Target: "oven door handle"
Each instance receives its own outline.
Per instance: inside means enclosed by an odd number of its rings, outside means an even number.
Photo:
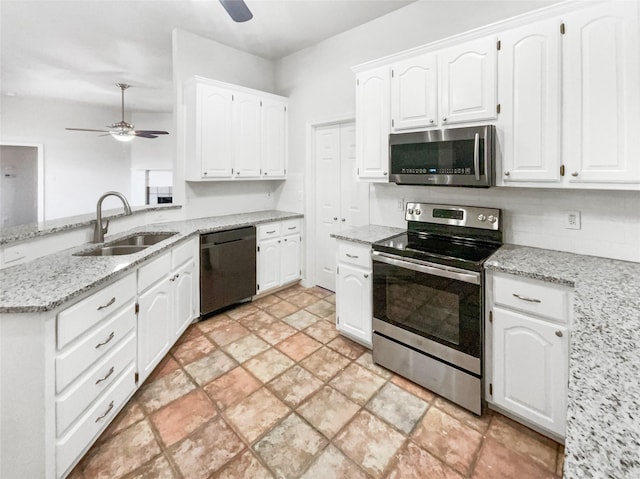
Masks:
[[[481,281],[481,274],[477,272],[469,272],[455,268],[451,268],[446,266],[429,263],[415,263],[402,258],[375,251],[372,254],[372,260],[415,271],[436,276],[448,278],[472,284],[480,285]]]
[[[475,177],[476,181],[480,181],[480,175],[479,166],[480,168],[479,159],[479,133],[475,133],[474,140],[474,163]]]

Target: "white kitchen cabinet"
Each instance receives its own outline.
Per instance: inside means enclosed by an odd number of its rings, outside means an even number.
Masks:
[[[486,368],[488,379],[487,400],[491,407],[559,440],[565,436],[568,379],[571,307],[573,295],[571,288],[507,274],[489,272],[487,284],[490,289],[488,301],[489,310],[487,328]]]
[[[638,184],[640,180],[640,107],[640,57],[638,53],[640,46],[639,3],[631,1],[614,1],[573,12],[564,16],[566,32],[564,36],[564,154],[568,180],[572,184]]]
[[[336,284],[336,327],[340,333],[370,348],[372,347],[372,316],[373,312],[372,299],[372,279],[371,246],[345,241],[338,241],[338,262]]]
[[[437,58],[436,54],[425,54],[394,63],[391,68],[391,116],[392,120],[391,127],[392,132],[400,132],[405,130],[429,128],[438,125],[438,107]]]
[[[261,294],[297,281],[301,278],[301,224],[299,219],[262,224],[257,226],[257,259],[256,263],[258,280],[257,293]]]
[[[497,39],[493,36],[468,41],[442,50],[437,51],[439,61],[441,110],[440,121],[442,125],[483,120],[492,120],[497,118]]]
[[[498,146],[501,150],[502,167],[496,170],[497,184],[507,184],[513,182],[549,182],[558,184],[561,180],[561,41],[560,20],[555,18],[530,24],[507,31],[499,35],[501,47],[499,53],[498,95],[501,110],[497,124]]]
[[[388,182],[388,139],[390,131],[390,67],[383,67],[361,73],[356,76],[356,137],[358,178],[374,182]]]
[[[287,163],[287,98],[276,95],[195,76],[185,84],[184,99],[185,123],[181,136],[184,143],[185,165],[185,177],[187,181],[267,180],[285,178]]]
[[[194,238],[173,248],[171,254],[171,269],[170,282],[172,282],[172,298],[173,310],[172,314],[173,322],[172,338],[174,341],[179,338],[188,326],[199,314],[200,309],[199,304],[199,238]]]

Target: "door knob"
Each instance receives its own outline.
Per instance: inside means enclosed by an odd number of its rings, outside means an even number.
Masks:
[[[577,172],[573,172],[572,175],[574,177],[576,177],[580,174]]]
[[[336,221],[338,220],[338,217],[334,217],[333,220]]]
[[[555,335],[558,337],[563,337],[563,335],[562,331],[559,330],[555,332]]]
[[[344,222],[347,220],[344,218],[342,218],[341,221]]]
[[[508,177],[509,175],[510,177],[510,173],[509,171],[505,171],[504,174],[504,175]]]

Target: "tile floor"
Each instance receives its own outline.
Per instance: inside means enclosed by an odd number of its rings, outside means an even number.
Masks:
[[[490,410],[478,418],[436,395],[372,363],[370,351],[338,335],[335,326],[335,296],[324,289],[295,286],[192,325],[70,475],[73,479],[116,478],[256,478],[469,478],[486,479],[509,478],[525,479],[560,478],[564,452],[560,445]]]

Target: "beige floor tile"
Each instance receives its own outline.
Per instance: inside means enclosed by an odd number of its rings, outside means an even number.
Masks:
[[[287,298],[297,294],[305,290],[305,289],[302,285],[298,284],[295,285],[290,287],[282,290],[275,293],[275,295],[282,299],[287,299]]]
[[[229,321],[233,321],[226,314],[223,313],[216,315],[200,321],[195,324],[196,327],[201,330],[202,334],[207,334],[212,331],[212,329],[220,328],[222,324],[228,324]]]
[[[238,479],[242,478],[251,479],[270,479],[274,477],[260,462],[255,456],[253,452],[249,450],[246,450],[225,466],[219,473],[215,475],[215,479]]]
[[[234,308],[226,312],[226,313],[231,319],[238,320],[250,314],[257,312],[259,309],[251,303],[245,303],[242,305]]]
[[[299,361],[303,359],[321,347],[323,345],[301,332],[299,332],[276,345],[276,348],[294,360]]]
[[[284,479],[298,477],[312,461],[317,453],[325,447],[327,443],[326,439],[312,428],[295,413],[290,415],[253,446],[254,450],[278,477]]]
[[[304,308],[308,311],[322,318],[324,318],[330,315],[335,312],[335,306],[336,305],[324,300],[320,300]]]
[[[427,389],[403,377],[396,375],[392,375],[391,382],[397,385],[406,390],[412,394],[422,399],[427,402],[431,403],[436,397],[434,393]]]
[[[349,457],[363,468],[369,474],[375,478],[380,478],[389,463],[405,441],[405,437],[393,429],[384,422],[366,411],[360,411],[346,428],[341,431],[333,442]]]
[[[221,350],[217,350],[185,366],[185,370],[189,373],[198,384],[202,386],[221,376],[232,369],[236,366],[236,362]]]
[[[433,455],[463,475],[469,475],[482,441],[482,437],[480,433],[434,407],[430,407],[420,423],[412,435],[414,441]]]
[[[297,365],[295,365],[268,384],[269,389],[291,407],[296,407],[304,400],[322,386],[322,382],[305,369]]]
[[[484,442],[473,475],[473,479],[556,479],[554,473],[546,469],[535,462],[519,454],[489,436]]]
[[[300,362],[300,365],[311,372],[316,376],[325,382],[329,380],[350,363],[350,360],[334,351],[326,347],[321,348]]]
[[[167,459],[164,455],[161,455],[156,458],[135,471],[131,475],[127,476],[127,479],[172,479],[177,478]]]
[[[318,321],[310,326],[304,330],[305,334],[310,336],[322,343],[327,343],[334,339],[339,334],[334,325],[326,321]]]
[[[216,349],[216,346],[204,335],[201,334],[194,338],[183,342],[173,348],[171,352],[173,356],[180,364],[185,365],[203,357]]]
[[[283,321],[293,327],[299,330],[303,330],[321,319],[305,310],[301,310],[294,313],[283,318]]]
[[[565,450],[564,446],[559,446],[557,459],[556,464],[556,474],[562,478],[564,467],[565,454]]]
[[[261,309],[263,309],[279,302],[283,301],[274,294],[271,294],[266,296],[265,296],[253,301],[252,304],[257,307]]]
[[[148,377],[145,381],[145,385],[149,384],[154,381],[163,377],[175,371],[180,368],[179,363],[169,354],[164,357]]]
[[[383,378],[369,371],[358,364],[353,363],[331,380],[329,384],[355,402],[363,406],[385,382]]]
[[[241,324],[225,316],[209,326],[206,327],[207,333],[206,331],[207,336],[220,346],[224,346],[238,340],[247,335],[251,332]]]
[[[429,404],[397,386],[391,383],[386,383],[369,402],[366,407],[371,413],[384,420],[406,434],[410,434],[413,429],[428,408]]]
[[[428,478],[441,479],[463,479],[463,477],[430,454],[426,451],[411,442],[407,442],[403,448],[397,453],[395,466],[391,469],[386,477],[390,479]]]
[[[182,370],[177,370],[149,384],[144,385],[138,397],[138,403],[148,412],[154,411],[195,389],[196,385],[191,380]]]
[[[266,388],[262,388],[225,411],[228,419],[241,434],[245,437],[248,442],[252,442],[271,428],[290,412],[289,408]]]
[[[83,461],[82,469],[85,477],[93,479],[110,479],[119,478],[137,469],[155,456],[159,455],[161,450],[147,421],[143,420],[134,425],[99,445]],[[135,448],[130,446],[136,444]]]
[[[270,325],[278,321],[276,317],[263,310],[259,310],[256,312],[248,315],[239,320],[239,323],[245,327],[253,332],[257,331]]]
[[[306,293],[311,294],[318,297],[319,298],[325,298],[333,294],[333,292],[324,288],[318,286],[314,286],[305,290]]]
[[[360,406],[352,401],[336,390],[325,385],[321,390],[298,408],[297,412],[327,437],[330,439],[360,410]]]
[[[367,479],[367,475],[361,470],[338,449],[330,443],[316,460],[312,464],[308,469],[301,477],[301,479]]]
[[[360,357],[364,353],[366,349],[362,346],[356,343],[341,336],[337,336],[334,340],[327,344],[328,347],[349,358],[350,359],[354,360]]]
[[[395,374],[390,371],[374,363],[373,361],[371,352],[367,351],[359,357],[356,361],[357,364],[359,364],[374,373],[386,379],[390,378]]]
[[[297,333],[296,329],[280,321],[278,321],[255,331],[256,336],[257,335],[270,344],[274,345]]]
[[[247,361],[242,365],[263,383],[266,383],[282,373],[295,364],[291,359],[282,353],[275,349],[271,348]]]
[[[324,298],[324,300],[330,303],[335,305],[336,303],[336,298],[335,293],[332,293]]]
[[[176,342],[176,345],[180,345],[181,343],[195,339],[199,337],[203,334],[200,328],[199,328],[194,324],[189,325]]]
[[[298,293],[287,298],[287,302],[292,304],[299,308],[304,308],[318,301],[320,299],[316,296],[308,293],[304,291]]]
[[[292,314],[298,310],[299,308],[285,300],[280,302],[266,308],[265,311],[276,318],[281,319]]]
[[[493,414],[492,411],[486,408],[483,415],[480,417],[441,397],[436,396],[432,404],[463,423],[484,434],[489,426]]]
[[[240,439],[222,419],[218,417],[199,429],[185,440],[172,447],[169,451],[175,463],[184,477],[191,479],[201,479],[208,478],[211,474],[220,469],[244,449],[244,445]]]
[[[251,394],[261,387],[262,383],[242,367],[239,366],[213,381],[204,387],[204,390],[220,409],[224,409],[238,402]]]
[[[100,436],[99,441],[102,441],[116,434],[137,422],[141,421],[144,417],[144,413],[142,409],[138,404],[136,399],[132,399],[120,412],[114,419],[104,432]]]
[[[250,334],[223,347],[224,350],[235,359],[238,363],[242,363],[249,359],[266,350],[269,349],[269,344],[264,341],[253,334]]]
[[[201,389],[197,389],[174,401],[165,407],[153,413],[150,418],[165,446],[169,447],[185,438],[196,429],[217,415],[217,413],[211,401]]]

